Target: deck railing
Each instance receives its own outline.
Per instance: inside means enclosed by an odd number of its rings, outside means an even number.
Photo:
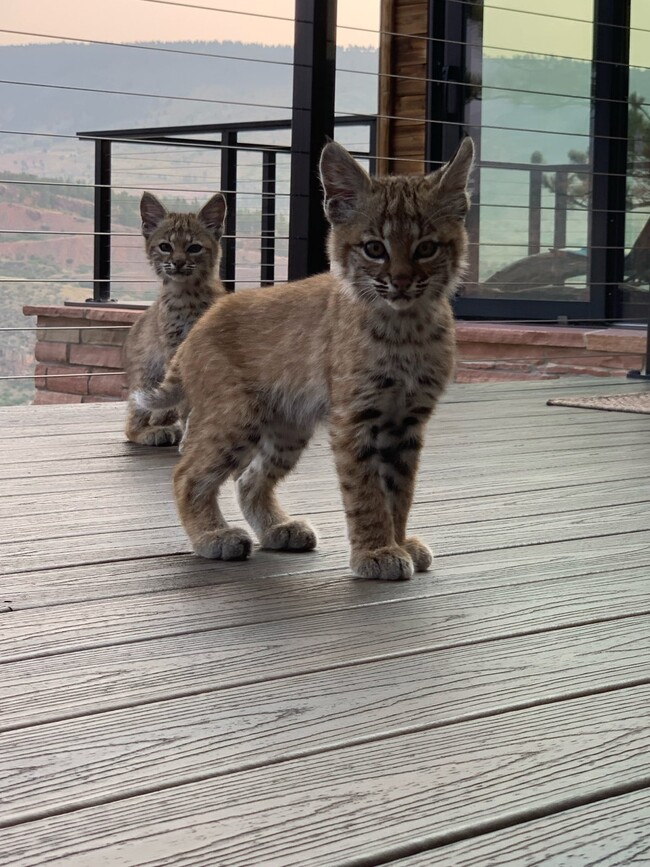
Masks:
[[[142,145],[217,150],[221,156],[220,185],[228,204],[223,242],[222,278],[227,288],[234,289],[237,277],[236,242],[237,227],[238,157],[242,152],[261,155],[262,163],[260,230],[260,273],[262,286],[274,283],[276,278],[276,242],[281,239],[276,235],[277,200],[276,194],[277,155],[292,153],[290,144],[241,141],[241,135],[280,133],[291,130],[291,120],[281,120],[78,132],[80,139],[94,141],[95,153],[94,249],[93,288],[92,303],[107,303],[113,300],[111,293],[111,217],[113,144],[117,142]],[[376,117],[363,115],[336,117],[335,129],[357,127],[367,131],[367,149],[352,148],[352,153],[367,164],[371,174],[375,171],[376,137]],[[290,242],[290,254],[302,243],[308,243],[305,236],[284,237]]]

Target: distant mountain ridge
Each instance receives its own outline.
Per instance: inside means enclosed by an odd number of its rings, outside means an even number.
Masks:
[[[216,122],[291,116],[293,47],[208,41],[201,42],[149,43],[133,46],[59,43],[0,47],[0,79],[47,84],[46,88],[17,85],[0,85],[0,126],[5,129],[40,130],[69,134],[84,129]],[[340,111],[372,111],[376,103],[377,78],[372,75],[357,75],[353,85],[342,76],[339,88]],[[347,69],[357,69],[371,73],[376,71],[377,54],[368,48],[339,49],[339,65]],[[58,90],[51,85],[67,88],[85,88],[116,93],[87,93],[77,90]],[[161,95],[157,96],[130,96],[123,93]]]

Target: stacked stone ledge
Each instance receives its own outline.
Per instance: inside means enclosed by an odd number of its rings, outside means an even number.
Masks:
[[[646,342],[645,331],[625,328],[579,328],[511,323],[459,322],[457,326],[458,361],[456,378],[457,382],[540,380],[570,375],[624,376],[628,370],[642,368]],[[24,306],[24,315],[36,318],[35,370],[36,404],[101,402],[126,399],[126,383],[120,354],[128,329],[143,311],[116,307],[48,306]]]

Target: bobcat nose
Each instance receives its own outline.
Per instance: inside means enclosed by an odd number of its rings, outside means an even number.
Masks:
[[[184,267],[186,263],[185,259],[174,259],[173,263],[176,269],[176,270],[180,270]]]
[[[394,288],[399,292],[405,292],[411,287],[413,280],[412,275],[408,274],[399,274],[392,276],[391,281]]]

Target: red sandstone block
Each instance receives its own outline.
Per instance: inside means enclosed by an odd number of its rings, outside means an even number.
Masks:
[[[591,364],[600,368],[611,368],[615,370],[627,370],[631,368],[637,369],[643,365],[643,356],[639,355],[623,354],[610,355],[598,353],[592,355],[587,359],[578,361],[578,363]]]
[[[600,368],[596,366],[586,366],[568,365],[549,363],[545,368],[546,372],[559,375],[574,375],[597,376],[601,377],[620,376],[626,372],[621,370]]]
[[[69,307],[61,305],[26,305],[22,307],[24,316],[40,316],[61,318],[59,317],[63,316],[73,319],[78,319],[83,318],[83,310],[86,308],[78,307]]]
[[[47,388],[47,381],[45,375],[47,372],[47,366],[44,364],[35,364],[35,373],[34,380],[36,389],[43,389]]]
[[[70,347],[70,362],[77,364],[86,364],[94,367],[118,369],[122,369],[122,351],[120,347],[107,347],[91,345],[75,345]]]
[[[126,384],[126,374],[122,372],[112,372],[110,373],[98,373],[89,377],[89,383],[88,390],[90,395],[99,395],[109,397],[114,400],[120,399]]]
[[[539,345],[566,346],[584,346],[584,334],[586,329],[557,326],[546,326],[469,322],[458,322],[456,328],[457,343],[481,342],[485,343]]]
[[[63,363],[67,362],[67,344],[58,342],[38,341],[35,346],[35,357],[37,361],[46,362],[52,362]]]
[[[482,359],[497,362],[508,359],[526,359],[533,363],[543,360],[545,350],[537,347],[518,344],[508,344],[480,343],[467,343],[458,347],[458,356],[462,359]]]
[[[98,395],[85,395],[81,397],[81,402],[85,404],[88,403],[108,403],[119,402],[117,398],[113,397],[109,397]]]
[[[37,325],[39,328],[58,327],[68,327],[76,329],[82,324],[78,319],[62,315],[60,316],[37,316]]]
[[[38,340],[63,343],[79,343],[79,331],[77,327],[72,328],[66,327],[71,324],[78,325],[74,320],[64,319],[57,319],[50,317],[41,317],[39,316],[37,320],[38,329],[36,333]]]
[[[88,393],[88,374],[90,371],[88,367],[64,366],[59,366],[47,365],[47,372],[46,386],[47,390],[75,394],[84,394]]]
[[[460,370],[457,371],[455,381],[459,383],[486,382],[519,381],[531,381],[555,379],[559,377],[539,372],[511,372],[499,370]]]
[[[458,363],[458,367],[464,369],[487,370],[519,370],[523,372],[529,372],[536,369],[536,365],[525,362],[489,361],[468,361],[462,360]]]
[[[123,346],[127,336],[129,328],[122,326],[98,326],[95,322],[95,326],[86,330],[81,330],[81,343],[86,344],[110,346]]]
[[[609,352],[638,353],[644,353],[646,346],[646,332],[620,328],[613,328],[596,331],[591,331],[586,334],[586,345],[588,349]]]
[[[84,318],[93,323],[102,323],[111,322],[124,325],[132,324],[146,311],[143,309],[116,309],[112,307],[102,308],[92,307],[84,308],[86,314]]]
[[[37,390],[33,405],[44,405],[68,403],[79,403],[83,400],[81,395],[77,395],[52,391]]]

